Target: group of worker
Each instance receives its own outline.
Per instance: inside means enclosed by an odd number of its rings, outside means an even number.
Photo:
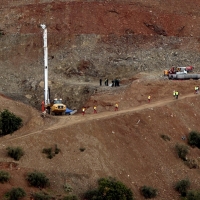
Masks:
[[[113,82],[109,85],[107,77],[104,82],[105,84],[105,86],[109,86],[114,87],[115,85],[115,87],[119,86],[119,82],[121,82],[117,79],[110,81]],[[102,79],[100,79],[99,82],[100,82],[100,86],[102,86]]]
[[[93,108],[93,113],[96,114],[97,114],[97,107],[95,105]],[[82,114],[84,117],[86,109],[84,106],[82,109]],[[119,107],[118,103],[115,104],[115,109],[113,110],[118,111],[118,107]]]
[[[179,92],[174,90],[173,92],[173,96],[176,100],[177,98],[178,100]]]

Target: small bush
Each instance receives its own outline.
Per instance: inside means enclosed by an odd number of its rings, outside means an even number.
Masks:
[[[18,147],[8,147],[6,148],[8,155],[9,156],[15,160],[17,161],[21,159],[20,158],[24,155],[24,150],[23,152],[22,148]]]
[[[186,196],[187,200],[200,200],[200,192],[198,191],[188,191]]]
[[[52,148],[44,148],[42,152],[43,154],[44,152],[47,156],[47,158],[52,159],[55,155],[52,150]]]
[[[186,156],[189,152],[189,150],[188,146],[180,144],[176,144],[175,148],[177,153],[179,157],[180,158],[185,161],[186,161]]]
[[[161,134],[163,135],[160,135],[161,138],[166,141],[170,141],[170,137],[167,135]]]
[[[17,200],[22,198],[26,196],[26,195],[25,191],[21,188],[14,188],[12,189],[8,192],[5,194],[5,197],[9,200]]]
[[[175,190],[179,192],[181,195],[181,196],[185,197],[187,193],[187,189],[188,190],[190,186],[190,181],[188,179],[184,179],[182,180],[177,182],[175,186]]]
[[[56,155],[54,154],[58,154],[60,151],[60,150],[57,146],[56,144],[54,150],[52,149],[54,148],[44,148],[42,152],[43,154],[44,152],[47,156],[47,158],[51,159]]]
[[[64,184],[63,187],[65,191],[65,192],[70,193],[68,192],[72,192],[72,190],[73,190],[71,186],[67,184]]]
[[[191,169],[198,169],[199,168],[199,164],[198,160],[194,159],[187,159],[189,160],[185,161],[185,164]]]
[[[188,140],[188,144],[192,146],[196,146],[196,147],[200,148],[200,133],[193,131],[189,133]]]
[[[57,143],[55,146],[55,154],[58,154],[60,151],[61,150],[57,147]]]
[[[78,149],[82,152],[86,151],[85,150],[85,149],[86,148],[82,147]]]
[[[8,182],[10,178],[10,174],[9,173],[4,171],[0,171],[0,183],[3,183]]]
[[[119,200],[121,199],[126,200],[134,200],[133,194],[131,190],[124,185],[124,184],[119,181],[114,180],[116,179],[110,178],[101,178],[103,179],[99,179],[98,184],[99,185],[97,190],[95,190],[87,191],[84,196],[84,197],[86,200],[97,199],[102,199],[102,197],[106,200],[110,199]]]
[[[41,193],[34,193],[33,196],[34,200],[50,200],[53,198],[48,194],[44,193],[40,192]]]
[[[157,190],[151,187],[147,186],[142,186],[140,189],[141,193],[146,199],[148,198],[150,198],[148,199],[153,198],[157,196]]]
[[[36,172],[28,173],[27,178],[26,178],[30,185],[35,187],[39,187],[43,188],[48,186],[50,185],[49,180],[46,176],[45,174],[35,171]]]
[[[7,110],[2,111],[4,112],[0,112],[0,126],[1,134],[3,135],[10,134],[14,132],[19,129],[22,125],[22,120],[21,118],[16,116],[12,113]]]
[[[61,200],[78,200],[78,198],[74,195],[70,195],[65,197]]]

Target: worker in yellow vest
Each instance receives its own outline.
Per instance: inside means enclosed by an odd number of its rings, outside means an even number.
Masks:
[[[148,99],[149,104],[150,103],[151,97],[149,94]]]
[[[179,92],[177,90],[176,93],[176,99],[178,99]]]
[[[118,104],[116,102],[115,107],[115,111],[118,111]]]
[[[176,95],[176,91],[174,89],[173,94],[174,99]]]
[[[97,107],[95,105],[93,108],[94,110],[94,114],[98,113],[97,112]]]
[[[84,117],[85,113],[85,107],[83,107],[82,110],[82,114]]]

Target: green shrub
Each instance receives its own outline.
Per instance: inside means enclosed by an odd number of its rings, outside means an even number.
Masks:
[[[61,150],[57,147],[57,143],[55,146],[55,154],[58,154],[60,151]]]
[[[4,171],[0,171],[0,183],[4,183],[9,181],[8,180],[10,179],[10,174],[9,173]]]
[[[170,137],[167,135],[161,134],[163,135],[160,135],[161,138],[166,141],[170,141]]]
[[[124,185],[124,184],[119,181],[118,181],[113,178],[102,178],[98,180],[98,189],[96,190],[87,191],[84,196],[86,200],[95,199],[102,199],[102,196],[104,200],[125,200],[134,200],[133,194],[131,190]]]
[[[186,156],[189,152],[189,150],[188,146],[180,144],[176,144],[175,148],[177,153],[179,157],[180,158],[185,161],[186,161]]]
[[[85,149],[86,148],[82,147],[78,149],[82,152],[86,151],[85,150]]]
[[[200,166],[199,165],[199,161],[196,159],[187,159],[189,160],[185,161],[185,164],[191,169],[198,169]]]
[[[26,178],[30,185],[35,187],[39,187],[43,188],[48,186],[50,185],[49,180],[46,176],[45,174],[35,171],[36,172],[29,173],[27,174],[27,178]]]
[[[44,193],[40,192],[41,193],[34,193],[33,196],[34,200],[50,200],[53,198],[48,194]]]
[[[147,199],[147,198],[151,199],[149,198],[153,198],[157,196],[157,190],[151,187],[147,186],[142,186],[140,189],[141,194]]]
[[[42,152],[43,154],[44,152],[47,156],[47,158],[52,159],[55,155],[52,150],[52,148],[44,148]]]
[[[16,116],[12,113],[7,110],[2,111],[4,112],[0,112],[0,126],[1,134],[4,135],[10,134],[14,132],[19,129],[22,125],[22,120],[21,118]]]
[[[54,154],[58,154],[60,151],[60,150],[57,146],[56,144],[54,150],[52,149],[54,148],[44,148],[42,151],[43,154],[44,152],[47,156],[47,158],[51,159],[56,155]]]
[[[186,196],[187,200],[200,200],[200,192],[198,191],[188,191]]]
[[[196,147],[200,148],[200,133],[193,131],[189,133],[188,140],[188,144],[192,146],[196,146]]]
[[[175,190],[179,192],[181,195],[181,196],[185,197],[187,193],[187,189],[188,190],[190,186],[190,181],[188,179],[184,179],[182,180],[177,182],[175,186]]]
[[[72,192],[72,190],[73,190],[71,186],[67,184],[64,184],[63,187],[66,193],[67,192],[69,192],[67,193]]]
[[[17,200],[22,198],[26,196],[26,195],[25,191],[21,188],[14,188],[12,189],[8,192],[5,194],[5,197],[9,200]]]
[[[18,147],[8,147],[6,148],[8,155],[9,156],[15,160],[17,161],[21,159],[20,158],[24,155],[24,150],[23,152],[22,148]]]
[[[61,200],[78,200],[78,198],[74,195],[70,195],[65,197]]]

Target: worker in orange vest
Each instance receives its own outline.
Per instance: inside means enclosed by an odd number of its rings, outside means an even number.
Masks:
[[[115,107],[115,111],[118,111],[118,104],[116,102]]]
[[[83,107],[82,110],[82,114],[84,117],[85,113],[85,107]]]
[[[94,114],[98,113],[97,112],[97,107],[95,105],[93,108],[94,110]]]
[[[149,94],[148,99],[149,104],[150,103],[151,97]]]
[[[45,105],[44,101],[42,101],[41,105],[41,109],[43,113],[45,110]]]

